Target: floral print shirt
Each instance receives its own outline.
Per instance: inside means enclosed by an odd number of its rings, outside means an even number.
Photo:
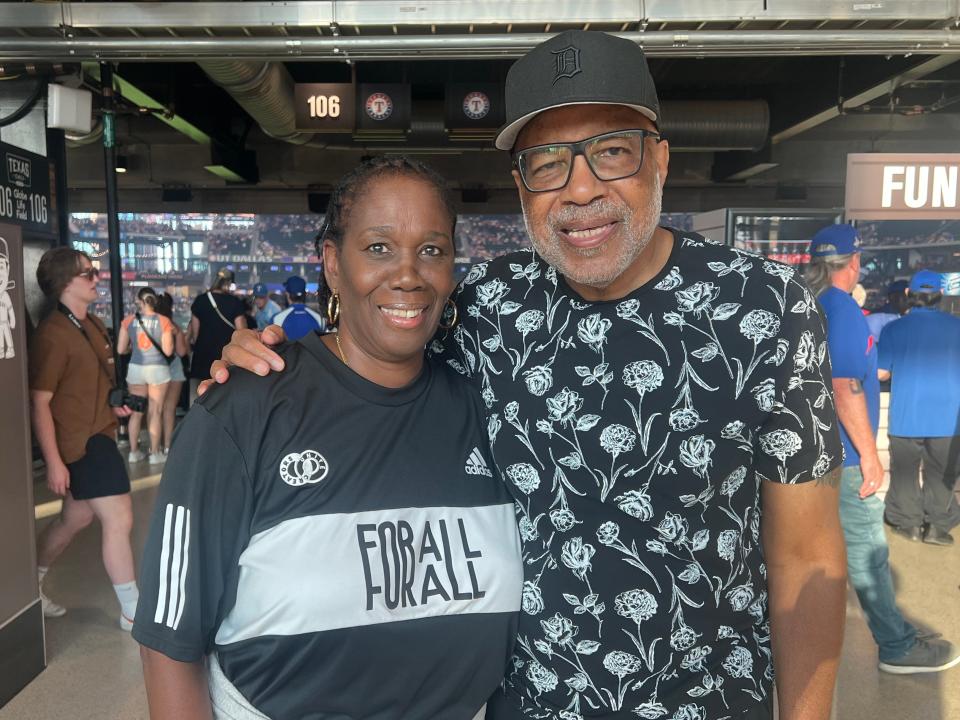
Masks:
[[[495,460],[516,501],[525,570],[519,637],[501,696],[491,699],[492,716],[514,718],[638,717],[683,720],[723,720],[768,702],[772,679],[766,574],[760,542],[760,482],[803,483],[822,476],[842,462],[823,326],[813,296],[791,267],[675,230],[671,257],[658,277],[618,301],[586,302],[531,250],[514,253],[473,267],[457,294],[461,323],[430,349],[478,386],[487,410],[488,430]]]

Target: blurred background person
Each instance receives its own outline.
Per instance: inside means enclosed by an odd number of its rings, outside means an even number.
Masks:
[[[305,306],[306,294],[306,283],[304,279],[298,276],[291,276],[284,283],[289,307],[276,315],[273,322],[282,327],[289,341],[294,341],[316,330],[323,331],[325,327],[325,320],[320,314]]]
[[[268,288],[264,283],[259,283],[254,286],[253,291],[254,303],[256,307],[256,326],[258,330],[264,330],[268,326],[273,323],[275,316],[281,312],[280,306],[270,298]]]
[[[173,323],[166,317],[157,312],[158,296],[152,288],[144,287],[137,294],[134,312],[123,319],[118,339],[118,352],[122,354],[131,353],[126,377],[129,393],[148,397],[147,416],[147,426],[149,437],[149,464],[163,464],[165,457],[162,451],[162,414],[171,374],[170,364],[175,355],[175,341],[173,333]],[[142,427],[143,413],[135,412],[129,418],[128,429],[130,446],[128,461],[134,463],[142,461],[145,455],[139,448],[140,431]]]
[[[162,416],[162,447],[165,455],[169,450],[175,423],[177,409],[180,403],[184,383],[186,379],[184,371],[183,360],[189,354],[189,347],[185,334],[173,318],[173,298],[169,293],[161,292],[158,297],[157,313],[170,320],[174,338],[174,358],[170,363],[170,380],[164,400]]]
[[[213,361],[219,358],[234,329],[243,329],[247,328],[244,303],[232,294],[234,287],[234,273],[223,267],[217,274],[212,286],[208,291],[197,296],[191,307],[192,315],[188,332],[188,340],[193,350],[189,373],[191,403],[196,397],[196,389],[200,382],[209,377],[209,369]]]
[[[908,314],[885,326],[880,339],[879,350],[880,379],[891,379],[889,423],[891,484],[885,502],[885,519],[895,532],[911,540],[942,546],[953,545],[954,539],[949,531],[960,523],[960,511],[954,493],[960,470],[960,319],[938,310],[943,297],[941,274],[922,269],[911,278],[908,291],[911,308]],[[919,482],[921,465],[923,470],[923,484]]]
[[[82,529],[96,517],[101,525],[101,558],[120,604],[120,627],[130,631],[139,598],[130,539],[132,520],[129,476],[115,441],[117,418],[130,415],[128,407],[109,407],[109,393],[115,382],[114,361],[110,338],[102,322],[86,310],[97,297],[98,271],[85,253],[65,246],[44,252],[37,269],[38,284],[45,296],[57,305],[41,322],[31,340],[29,359],[31,416],[35,438],[43,453],[49,489],[63,499],[61,514],[46,527],[38,539],[38,571],[43,612],[46,617],[61,617],[67,610],[47,598],[42,587],[49,568]]]
[[[895,280],[889,284],[886,295],[887,301],[881,308],[867,316],[867,323],[870,331],[875,339],[879,339],[881,332],[886,325],[898,319],[906,313],[908,308],[907,289],[909,283],[905,280]]]
[[[894,674],[937,672],[951,667],[960,662],[960,655],[952,643],[937,637],[922,635],[905,619],[897,606],[889,562],[889,550],[883,527],[884,503],[875,495],[882,485],[884,472],[876,444],[880,410],[880,391],[877,364],[877,346],[859,306],[850,294],[859,279],[861,241],[856,229],[849,225],[832,225],[818,232],[811,243],[807,280],[824,311],[833,377],[832,385],[845,455],[840,491],[840,517],[846,543],[848,578],[856,593],[879,651],[879,670]]]

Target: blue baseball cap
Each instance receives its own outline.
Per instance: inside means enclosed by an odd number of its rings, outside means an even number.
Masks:
[[[303,295],[306,291],[306,281],[302,278],[298,276],[290,276],[284,283],[284,287],[289,294],[294,295]]]
[[[812,257],[823,257],[859,253],[861,249],[861,240],[857,231],[853,226],[845,224],[836,224],[822,229],[815,234],[811,242],[810,253]]]
[[[942,291],[943,279],[941,274],[930,270],[921,270],[914,274],[910,281],[909,287],[910,293],[936,293]]]
[[[270,294],[266,285],[262,283],[256,283],[253,288],[252,293],[254,297],[266,297]]]

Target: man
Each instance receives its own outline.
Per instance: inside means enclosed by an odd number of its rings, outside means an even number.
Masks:
[[[960,656],[950,642],[941,639],[922,636],[905,620],[896,605],[888,558],[889,553],[883,529],[883,503],[875,494],[882,485],[884,473],[875,442],[880,407],[876,343],[859,308],[849,293],[857,283],[860,270],[860,237],[851,225],[833,225],[818,232],[810,244],[811,261],[806,278],[824,310],[828,331],[828,342],[833,371],[833,389],[845,455],[840,490],[840,516],[847,547],[847,571],[879,650],[879,668],[887,673],[904,674],[941,671],[960,662]]]
[[[256,311],[255,318],[258,330],[263,330],[273,323],[274,319],[281,311],[280,306],[269,297],[269,291],[266,285],[262,283],[255,284],[253,290],[254,303],[256,307]]]
[[[953,545],[954,539],[948,531],[960,523],[960,510],[953,492],[960,473],[960,319],[938,310],[942,297],[942,278],[939,273],[921,269],[910,281],[909,294],[913,307],[908,315],[890,324],[884,329],[879,347],[880,379],[885,380],[892,376],[889,423],[891,467],[891,484],[886,499],[885,518],[894,531],[912,540],[943,546]],[[924,482],[921,489],[918,476],[922,462]]]
[[[131,630],[139,597],[130,538],[132,514],[129,476],[114,439],[118,418],[132,414],[127,406],[111,407],[108,397],[115,380],[113,351],[107,331],[98,318],[88,313],[88,306],[97,299],[98,270],[86,254],[65,246],[45,251],[37,267],[38,286],[55,307],[42,321],[32,337],[29,353],[31,416],[34,434],[45,460],[48,489],[64,499],[61,514],[43,530],[38,540],[37,560],[42,608],[45,617],[60,617],[67,611],[42,593],[46,573],[78,533],[96,517],[101,525],[101,550],[103,563],[120,605],[119,625],[125,631]]]
[[[323,330],[325,325],[323,317],[315,311],[305,306],[306,292],[306,283],[304,279],[298,276],[291,276],[284,283],[287,298],[289,305],[287,309],[280,312],[273,318],[273,323],[282,327],[288,339],[294,341],[315,330]]]
[[[791,268],[657,225],[669,158],[668,142],[658,134],[659,104],[644,55],[637,44],[598,32],[567,31],[538,46],[512,67],[506,85],[508,125],[498,134],[497,147],[511,152],[515,178],[533,248],[473,267],[456,297],[461,325],[431,345],[431,351],[469,377],[484,398],[495,459],[516,501],[526,572],[519,636],[502,691],[488,701],[487,718],[590,718],[770,719],[774,665],[783,720],[828,718],[844,625],[845,566],[836,500],[840,458],[821,321],[813,298]],[[263,374],[283,364],[250,335],[239,334],[224,358]],[[213,378],[226,379],[225,366],[215,363]]]
[[[908,305],[907,300],[907,293],[908,283],[904,280],[897,280],[890,283],[887,289],[887,302],[881,308],[867,316],[867,323],[871,334],[877,341],[883,329],[886,325],[901,317],[907,312]]]

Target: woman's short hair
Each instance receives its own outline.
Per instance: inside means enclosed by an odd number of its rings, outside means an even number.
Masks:
[[[316,238],[316,253],[322,260],[322,243],[329,239],[338,249],[342,248],[346,229],[353,206],[363,195],[371,181],[384,177],[409,177],[421,180],[433,188],[450,217],[451,225],[451,238],[454,237],[457,213],[453,196],[442,176],[430,166],[420,161],[402,156],[378,156],[364,162],[341,178],[331,195],[322,227]],[[324,312],[332,291],[327,285],[322,271],[318,283],[318,302]]]
[[[92,262],[89,256],[84,252],[71,247],[58,247],[46,251],[41,258],[36,271],[37,280],[41,290],[48,298],[57,299],[81,269],[81,258],[85,258]]]

